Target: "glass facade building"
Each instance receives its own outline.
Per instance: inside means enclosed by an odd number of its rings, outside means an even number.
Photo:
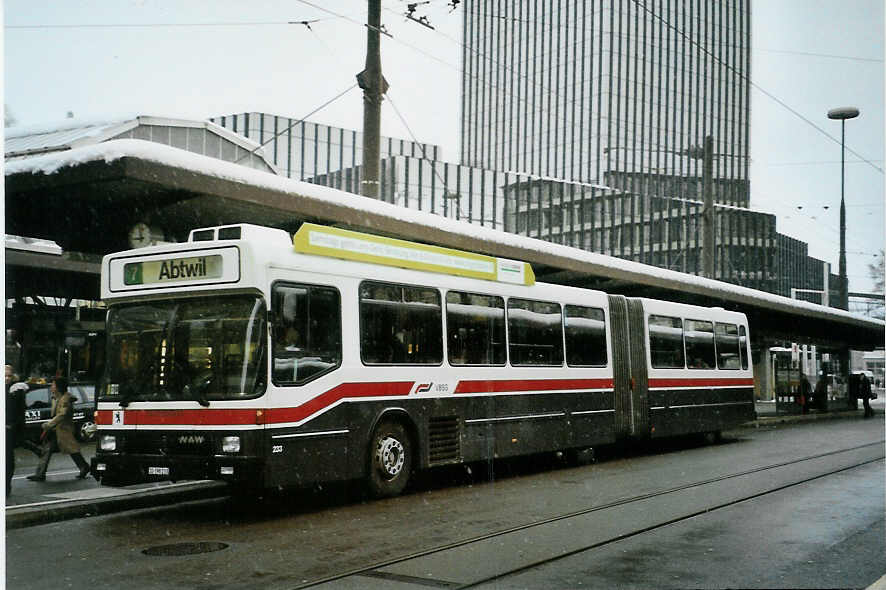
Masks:
[[[252,112],[213,117],[209,120],[263,146],[265,156],[271,161],[280,175],[305,181],[320,177],[326,178],[334,188],[360,194],[360,181],[359,172],[362,161],[362,132],[264,113]],[[402,155],[437,160],[442,158],[440,147],[432,144],[424,144],[398,139],[381,137],[380,154],[382,159],[395,155]],[[346,170],[350,173],[330,176],[330,172]]]
[[[577,0],[571,3],[553,0],[465,1],[464,25],[461,161],[467,165],[503,171],[515,171],[571,181],[605,184],[606,174],[617,173],[632,179],[643,173],[662,178],[702,177],[701,148],[705,136],[713,137],[714,154],[713,176],[731,189],[717,194],[718,203],[747,207],[750,89],[750,0]],[[659,189],[647,186],[644,192],[663,193],[671,197],[686,197],[682,186],[669,184]],[[635,186],[619,187],[634,192]]]
[[[715,278],[785,295],[800,276],[784,277],[780,265],[794,260],[799,249],[778,238],[774,216],[749,210],[750,40],[750,0],[578,0],[570,3],[555,0],[467,1],[464,5],[463,88],[461,110],[461,162],[470,166],[530,175],[536,181],[506,186],[506,230],[695,275],[702,273],[703,141],[710,136],[713,144],[712,175],[715,243]]]

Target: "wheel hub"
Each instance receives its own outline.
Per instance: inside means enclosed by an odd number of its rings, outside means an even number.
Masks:
[[[380,440],[376,450],[376,463],[383,474],[389,479],[396,477],[402,470],[405,460],[404,448],[401,442],[393,437],[387,436]]]

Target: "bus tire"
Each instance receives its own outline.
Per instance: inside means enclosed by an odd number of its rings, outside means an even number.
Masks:
[[[382,420],[376,427],[370,440],[369,451],[369,470],[367,480],[370,494],[374,497],[379,498],[396,496],[402,492],[408,481],[412,467],[413,457],[413,451],[411,441],[405,427],[398,421]]]
[[[702,433],[701,437],[704,444],[711,445],[716,445],[722,443],[722,431],[716,430]]]

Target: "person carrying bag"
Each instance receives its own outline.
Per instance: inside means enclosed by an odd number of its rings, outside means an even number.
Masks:
[[[51,388],[52,398],[52,419],[41,427],[44,431],[41,437],[43,452],[34,475],[28,476],[29,481],[45,481],[50,458],[53,452],[61,452],[69,454],[80,471],[76,478],[82,479],[88,476],[90,472],[89,466],[80,452],[80,446],[74,437],[73,416],[73,398],[67,390],[67,380],[62,377],[58,377],[53,380]]]

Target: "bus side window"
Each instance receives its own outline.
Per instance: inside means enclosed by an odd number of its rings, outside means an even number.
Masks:
[[[717,322],[715,325],[715,341],[717,357],[717,365],[719,369],[736,370],[740,368],[740,354],[738,328],[735,324],[726,324]]]
[[[602,309],[571,305],[567,305],[565,319],[566,352],[567,364],[571,366],[606,366],[607,362],[606,335],[605,317]]]
[[[446,302],[449,364],[454,365],[503,365],[506,359],[505,344],[505,320],[504,301],[502,297],[451,291],[446,294]]]
[[[688,368],[693,369],[711,369],[716,368],[713,323],[708,321],[686,319],[684,325],[684,338]]]
[[[273,360],[274,364],[273,375],[274,382],[280,384],[301,384],[341,365],[341,326],[340,297],[338,291],[332,288],[306,285],[279,284],[274,286],[273,295],[274,325]]]
[[[361,359],[366,364],[441,364],[443,359],[442,330],[442,305],[439,290],[431,288],[364,281],[360,287],[360,339]]]
[[[516,366],[523,365],[561,366],[563,362],[563,326],[560,304],[519,299],[508,299],[508,318],[507,316],[509,352],[511,364]]]
[[[650,315],[648,319],[648,333],[651,364],[653,368],[685,368],[683,341],[682,319],[674,317]]]

